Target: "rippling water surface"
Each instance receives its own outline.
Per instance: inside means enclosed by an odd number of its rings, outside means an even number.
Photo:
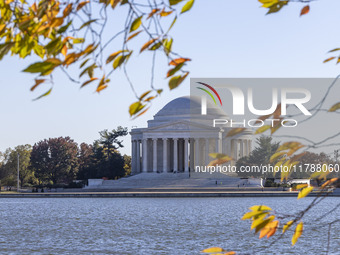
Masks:
[[[249,221],[241,221],[240,219],[250,205],[265,204],[280,212],[294,213],[302,209],[310,203],[312,198],[308,198],[298,201],[294,198],[54,198],[39,198],[7,199],[1,198],[0,203],[0,254],[172,254],[176,255],[189,254],[200,254],[199,251],[207,247],[218,246],[241,253],[256,254],[324,254],[327,246],[327,227],[320,227],[320,222],[313,222],[317,217],[327,212],[331,206],[340,203],[340,198],[327,198],[309,213],[305,220],[305,232],[293,249],[290,244],[290,237],[284,238],[264,251],[256,253],[256,250],[269,245],[272,239],[268,241],[264,237],[261,241],[250,230]],[[332,226],[331,233],[330,254],[340,254],[340,224]],[[340,209],[325,217],[323,221],[328,222],[340,215]]]

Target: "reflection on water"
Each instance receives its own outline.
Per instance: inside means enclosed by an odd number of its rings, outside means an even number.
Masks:
[[[240,218],[250,205],[265,204],[280,212],[286,211],[295,212],[302,209],[310,202],[312,198],[308,198],[298,201],[294,198],[41,198],[7,199],[1,198],[0,203],[0,254],[175,254],[199,254],[200,250],[213,246],[219,246],[229,250],[254,254],[254,250],[269,245],[272,239],[265,239],[259,240],[250,230],[249,221],[241,221]],[[305,222],[310,221],[305,226],[305,232],[293,249],[290,244],[290,237],[286,237],[259,254],[324,254],[327,244],[327,227],[320,228],[317,223],[312,222],[316,215],[321,215],[329,210],[330,206],[340,203],[340,198],[327,198],[306,216]],[[340,223],[332,227],[331,254],[340,254]],[[331,215],[325,217],[324,221],[330,221],[339,215],[340,209]]]

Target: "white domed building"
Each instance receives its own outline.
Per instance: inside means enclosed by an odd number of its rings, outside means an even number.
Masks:
[[[221,109],[208,102],[207,103],[207,114],[202,116],[200,98],[192,97],[181,97],[173,100],[163,107],[154,117],[154,119],[148,121],[148,127],[144,128],[136,128],[131,130],[132,152],[132,174],[145,173],[183,173],[187,174],[194,171],[195,166],[207,166],[212,159],[209,154],[215,152],[226,154],[233,158],[232,165],[240,158],[249,154],[251,150],[252,134],[250,130],[246,130],[242,133],[231,137],[226,137],[226,134],[230,131],[231,127],[213,127],[213,119],[229,119],[228,115]]]

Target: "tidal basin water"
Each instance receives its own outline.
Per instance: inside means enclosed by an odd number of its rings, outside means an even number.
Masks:
[[[286,237],[261,252],[256,251],[269,245],[272,239],[266,240],[266,238],[259,240],[257,235],[250,231],[250,222],[239,220],[250,205],[264,204],[279,212],[286,212],[293,213],[303,209],[311,202],[312,198],[306,198],[298,201],[294,198],[272,198],[267,198],[11,198],[0,198],[0,254],[172,254],[176,255],[189,254],[200,254],[200,250],[213,246],[217,246],[243,254],[325,254],[327,243],[327,235],[328,227],[320,227],[321,222],[329,222],[340,216],[340,209],[325,217],[319,222],[314,222],[316,218],[324,214],[333,206],[340,203],[340,198],[327,198],[306,215],[304,233],[296,245],[292,248],[290,243],[292,232]],[[330,254],[340,254],[340,223],[332,226],[331,233]]]

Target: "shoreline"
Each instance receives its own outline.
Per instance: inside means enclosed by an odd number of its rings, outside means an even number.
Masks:
[[[57,192],[35,193],[8,193],[0,194],[0,199],[3,198],[102,198],[100,197],[107,198],[174,198],[191,197],[189,198],[198,197],[297,197],[297,192],[277,191],[231,191],[227,192],[223,191],[217,192],[219,191],[174,191],[152,192],[148,191],[144,192],[141,191],[137,192],[132,191],[116,192],[99,192]],[[330,197],[340,197],[340,193],[331,193],[327,195]],[[314,197],[319,194],[316,192],[308,195]]]

